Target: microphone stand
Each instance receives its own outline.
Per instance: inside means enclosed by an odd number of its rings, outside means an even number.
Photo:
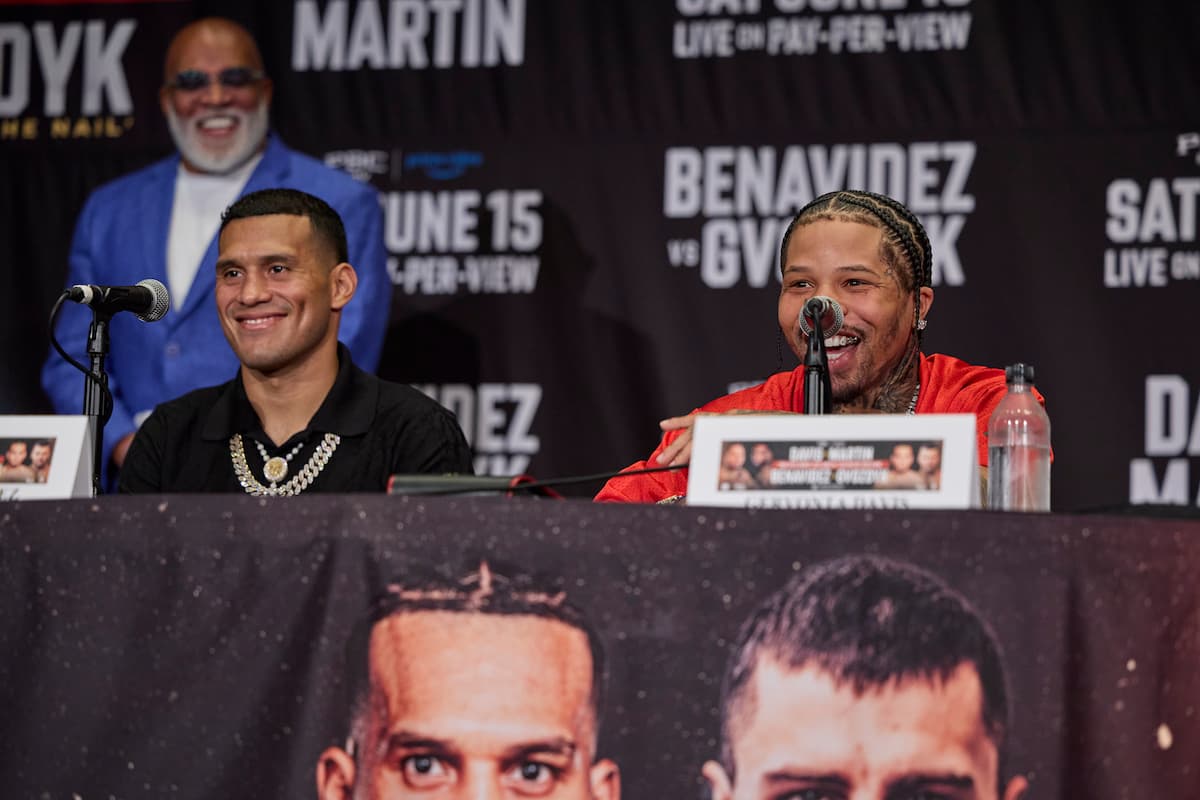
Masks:
[[[829,378],[828,360],[824,340],[824,333],[822,319],[825,313],[819,307],[811,309],[807,303],[801,313],[808,318],[812,332],[808,337],[808,344],[804,361],[805,368],[803,389],[805,402],[804,414],[832,414],[833,406],[831,382]]]
[[[88,336],[88,352],[90,359],[90,369],[85,381],[83,413],[88,416],[93,446],[92,485],[92,496],[96,498],[101,492],[101,476],[104,428],[111,414],[111,410],[105,399],[110,396],[107,388],[108,379],[104,369],[104,360],[110,345],[108,325],[112,315],[95,309]]]

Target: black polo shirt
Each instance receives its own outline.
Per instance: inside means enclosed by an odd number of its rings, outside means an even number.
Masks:
[[[230,444],[232,435],[241,433],[246,463],[253,477],[265,487],[271,484],[263,475],[264,460],[254,441],[264,444],[268,457],[285,456],[301,445],[288,464],[288,473],[276,486],[285,484],[303,468],[328,432],[341,437],[329,460],[303,492],[384,492],[388,477],[395,473],[422,474],[472,473],[471,452],[453,414],[411,386],[385,382],[355,367],[345,346],[339,345],[339,369],[334,385],[306,428],[278,447],[271,443],[246,395],[240,375],[228,383],[198,390],[158,406],[137,432],[119,476],[119,491],[128,493],[177,492],[245,492],[235,472]]]

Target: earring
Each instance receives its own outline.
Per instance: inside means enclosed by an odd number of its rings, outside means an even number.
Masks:
[[[919,331],[923,331],[927,326],[927,321],[923,318],[918,321],[916,328]]]

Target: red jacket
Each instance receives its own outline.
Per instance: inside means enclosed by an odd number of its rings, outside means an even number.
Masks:
[[[915,412],[919,414],[944,413],[975,413],[979,464],[987,465],[987,427],[990,416],[1006,391],[1005,372],[1000,369],[972,365],[950,356],[920,354],[920,390]],[[695,410],[700,412],[719,413],[735,410],[789,411],[799,413],[803,411],[803,385],[804,369],[801,365],[792,371],[773,375],[764,383],[717,399]],[[689,473],[685,470],[615,477],[610,479],[594,499],[598,501],[651,503],[686,494]],[[661,466],[655,459],[683,431],[672,431],[665,434],[657,447],[647,460],[631,464],[625,471]]]

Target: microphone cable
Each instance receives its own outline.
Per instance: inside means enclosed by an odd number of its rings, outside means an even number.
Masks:
[[[498,477],[461,475],[434,476],[430,475],[413,476],[393,475],[389,480],[388,494],[406,494],[426,496],[463,494],[492,491],[514,494],[518,492],[532,493],[556,499],[565,499],[555,491],[553,487],[601,481],[619,477],[681,470],[689,468],[689,463],[624,471],[610,472],[537,480],[527,475],[517,475],[510,478]],[[439,479],[450,483],[461,477],[462,486],[431,485],[428,489],[409,487],[412,491],[401,490],[393,491],[391,487],[396,478],[407,478],[418,477],[424,482],[437,485]],[[471,486],[472,478],[480,482]]]
[[[64,291],[58,298],[52,308],[49,318],[49,335],[52,346],[67,362],[84,374],[85,380],[93,382],[100,392],[102,399],[102,406],[101,425],[107,424],[111,416],[114,403],[110,388],[88,369],[70,355],[61,345],[57,339],[55,332],[57,318],[64,303],[69,298],[69,291]]]

